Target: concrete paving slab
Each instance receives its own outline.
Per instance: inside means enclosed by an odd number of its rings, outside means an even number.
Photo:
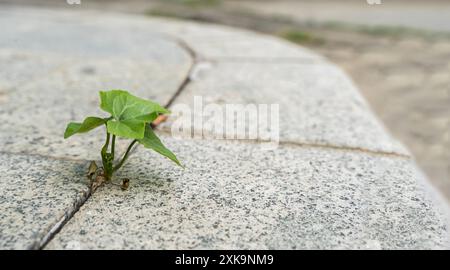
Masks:
[[[253,32],[219,25],[192,23],[163,18],[141,17],[136,16],[132,18],[109,13],[102,14],[101,18],[94,12],[85,12],[74,15],[66,10],[61,10],[57,13],[44,10],[36,15],[36,9],[23,9],[15,10],[14,14],[5,13],[5,23],[14,24],[14,20],[18,20],[16,30],[3,33],[3,36],[10,36],[8,40],[28,49],[41,50],[51,49],[63,53],[77,53],[91,57],[100,57],[115,54],[132,57],[136,54],[150,53],[165,47],[160,45],[161,40],[154,40],[149,38],[149,33],[157,34],[182,40],[198,53],[199,57],[208,59],[237,58],[275,59],[291,61],[299,60],[319,60],[323,58],[310,50],[270,36]],[[29,17],[28,21],[33,20],[38,21],[41,26],[27,25],[27,22],[20,22],[20,18],[25,15]],[[44,35],[47,41],[58,40],[58,43],[36,43],[37,38]],[[47,17],[58,18],[59,24],[53,24],[45,17],[45,13]],[[139,49],[144,42],[149,48],[144,51]],[[79,44],[75,49],[73,44]],[[118,37],[119,30],[123,30]],[[41,33],[43,29],[49,30]],[[104,44],[108,44],[105,49]]]
[[[448,248],[448,229],[443,218],[435,208],[412,163],[409,159],[317,148],[290,147],[284,146],[272,151],[264,151],[254,144],[242,144],[226,141],[209,141],[197,140],[179,141],[163,136],[163,141],[176,153],[186,166],[185,170],[174,166],[170,161],[140,147],[117,178],[128,177],[132,180],[130,190],[123,191],[117,186],[109,185],[96,192],[46,248],[51,249],[291,249],[358,249],[362,248],[387,249],[411,249]]]
[[[194,110],[195,97],[201,97],[203,108],[210,104],[219,104],[225,112],[226,104],[279,104],[279,119],[280,141],[304,144],[314,144],[363,149],[377,151],[404,154],[409,154],[402,145],[393,139],[371,112],[368,105],[351,81],[340,69],[331,64],[325,63],[308,64],[290,63],[247,63],[211,62],[198,64],[198,69],[194,69],[194,77],[192,81],[176,100],[173,107],[179,104],[186,104],[190,106],[195,118],[202,119],[203,110]],[[174,116],[171,121],[167,122],[162,128],[170,130],[171,124],[178,119]],[[194,132],[201,134],[202,125],[193,126]],[[257,118],[251,120],[247,114],[247,127],[253,122],[258,122]],[[221,117],[218,121],[225,122]],[[204,117],[204,122],[210,118]],[[214,134],[222,135],[219,131]]]
[[[50,52],[66,57],[74,56],[89,59],[122,58],[138,60],[174,62],[179,63],[187,57],[185,51],[172,41],[168,41],[154,31],[144,31],[125,25],[114,27],[108,27],[108,20],[93,22],[86,16],[77,16],[77,14],[52,12],[48,17],[43,17],[38,14],[30,14],[27,20],[23,20],[23,13],[27,14],[26,9],[13,12],[4,12],[1,19],[7,26],[0,36],[0,48],[13,48],[38,54]],[[73,20],[59,20],[64,13]]]
[[[56,57],[49,55],[39,55],[20,50],[0,48],[0,93],[4,98],[0,98],[0,104],[5,103],[7,100],[6,94],[19,88],[23,85],[31,81],[39,79],[46,75],[59,69],[68,63],[64,58]]]
[[[152,25],[158,25],[154,30],[160,33],[167,34],[179,38],[188,44],[192,49],[198,53],[199,58],[204,59],[219,59],[223,60],[244,59],[260,59],[284,61],[319,61],[324,59],[323,57],[306,48],[298,46],[289,42],[267,35],[241,29],[234,28],[221,25],[186,22],[181,23],[175,20],[158,18],[148,18]]]
[[[0,153],[0,172],[1,176],[0,187],[0,249],[35,249],[40,248],[42,243],[54,227],[67,217],[87,195],[88,191],[87,182],[84,176],[88,163],[81,161],[49,159],[37,156],[23,155]]]
[[[276,61],[285,61],[289,62],[302,61],[319,61],[324,59],[307,49],[273,37],[260,34],[250,33],[240,35],[236,34],[232,36],[227,35],[221,36],[211,36],[207,35],[199,36],[180,35],[180,37],[192,48],[198,52],[200,58],[207,59],[231,60],[248,59],[264,59]]]
[[[178,65],[140,62],[123,60],[86,61],[82,62],[76,61],[63,70],[47,75],[42,79],[23,86],[13,92],[4,95],[5,101],[0,108],[1,129],[0,136],[0,144],[3,151],[26,153],[36,153],[58,157],[67,157],[89,159],[98,159],[98,150],[104,142],[104,130],[99,130],[88,136],[75,136],[65,141],[62,135],[68,122],[73,121],[81,121],[89,115],[108,116],[98,108],[99,102],[98,91],[104,89],[128,89],[138,96],[151,99],[163,104],[168,102],[186,76],[190,67],[190,59]],[[19,139],[16,134],[21,134]]]
[[[174,41],[155,33],[147,32],[132,31],[133,27],[125,28],[103,27],[107,22],[91,23],[90,17],[64,16],[54,11],[49,14],[24,10],[3,13],[0,20],[16,26],[7,29],[0,34],[0,57],[7,60],[0,65],[11,65],[0,71],[2,76],[0,83],[0,117],[1,121],[0,146],[3,151],[19,153],[35,153],[52,156],[91,159],[98,159],[97,149],[101,146],[105,134],[96,131],[93,136],[75,137],[65,142],[62,137],[66,124],[70,121],[79,121],[90,115],[106,115],[97,108],[99,103],[98,90],[123,89],[132,91],[135,95],[154,100],[164,105],[171,99],[187,76],[193,61],[188,51]],[[29,16],[25,21],[23,15]],[[16,134],[21,134],[19,139]]]
[[[66,123],[99,112],[97,91],[110,88],[125,88],[138,95],[166,104],[187,76],[193,61],[179,39],[195,50],[199,60],[210,59],[208,69],[201,62],[191,75],[191,83],[175,101],[190,104],[194,95],[202,95],[206,103],[280,103],[280,128],[282,145],[276,150],[264,151],[254,142],[191,140],[178,141],[163,135],[163,139],[186,165],[185,171],[150,151],[140,148],[118,176],[132,178],[131,188],[125,192],[115,185],[107,185],[99,189],[47,245],[47,249],[206,248],[266,248],[289,249],[312,248],[426,249],[450,247],[448,227],[444,212],[431,198],[425,181],[402,147],[387,134],[345,74],[307,51],[276,39],[230,28],[123,15],[25,9],[0,11],[0,24],[8,26],[0,34],[1,57],[9,59],[17,53],[53,55],[64,64],[54,70],[53,62],[44,60],[44,68],[38,69],[42,57],[28,57],[25,64],[18,63],[2,79],[0,86],[10,89],[0,92],[0,172],[4,176],[1,182],[0,246],[10,249],[40,248],[54,228],[75,209],[87,192],[85,180],[86,160],[96,159],[104,135],[102,131],[64,141],[62,136]],[[16,73],[24,74],[16,81]]]

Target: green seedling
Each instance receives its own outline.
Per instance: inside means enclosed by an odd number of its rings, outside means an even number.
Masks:
[[[113,90],[109,91],[100,91],[100,108],[111,115],[105,118],[88,116],[82,123],[72,122],[68,124],[63,137],[66,139],[76,134],[88,132],[100,126],[105,126],[106,130],[106,136],[105,143],[100,152],[103,167],[98,169],[94,161],[89,167],[88,176],[92,179],[95,173],[97,175],[95,181],[97,187],[105,181],[110,181],[116,171],[124,165],[136,143],[140,143],[146,148],[151,149],[168,158],[181,167],[181,164],[175,155],[162,144],[161,140],[157,137],[152,128],[151,123],[160,115],[169,113],[169,111],[153,101],[145,100],[132,95],[126,91],[122,90]],[[115,157],[115,145],[117,136],[119,137],[132,140],[124,154],[116,162]],[[128,180],[122,185],[128,187]],[[97,173],[100,169],[101,173]]]

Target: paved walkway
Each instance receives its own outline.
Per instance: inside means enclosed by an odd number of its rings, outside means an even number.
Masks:
[[[225,27],[115,14],[22,8],[1,8],[0,23],[4,29],[0,34],[0,125],[0,247],[7,249],[55,249],[224,248],[272,249],[331,248],[421,248],[450,248],[447,213],[403,146],[391,137],[373,115],[351,81],[340,69],[308,50],[272,37]],[[150,98],[166,105],[181,90],[172,105],[179,103],[192,104],[194,96],[202,96],[205,103],[280,103],[280,147],[275,150],[262,150],[258,142],[246,141],[195,139],[175,140],[168,131],[174,119],[170,119],[158,131],[164,142],[176,153],[186,166],[185,170],[175,167],[162,157],[140,148],[120,173],[132,180],[130,190],[123,191],[109,184],[90,194],[84,174],[90,160],[96,160],[104,135],[101,131],[65,141],[61,138],[66,123],[86,115],[99,114],[97,90],[112,88],[128,89],[139,96]]]

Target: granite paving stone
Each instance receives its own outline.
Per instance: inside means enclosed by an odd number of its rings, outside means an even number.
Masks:
[[[20,12],[3,13],[2,20],[18,25],[14,31],[10,29],[0,35],[0,57],[7,61],[0,63],[6,68],[1,70],[0,89],[0,148],[4,151],[19,153],[38,153],[43,155],[89,159],[98,159],[98,148],[104,139],[103,131],[95,131],[93,136],[79,136],[66,141],[62,138],[66,124],[70,121],[82,121],[84,117],[91,115],[107,115],[98,109],[99,100],[98,90],[126,89],[141,97],[154,100],[163,105],[167,104],[188,75],[193,60],[188,52],[174,41],[152,32],[133,32],[124,27],[122,38],[117,39],[116,33],[119,29],[102,30],[103,23],[92,25],[88,18],[71,21],[68,16],[55,23],[53,16],[42,18],[40,14],[30,14],[29,20],[23,20]]]
[[[4,100],[0,100],[0,104],[5,103],[7,98],[6,96],[9,92],[14,91],[31,81],[42,79],[43,76],[55,71],[65,66],[67,63],[64,58],[56,57],[49,55],[38,55],[24,51],[1,48],[0,51],[0,95],[4,95]]]
[[[448,248],[448,228],[444,217],[436,210],[423,183],[416,176],[415,166],[409,159],[315,148],[293,147],[281,147],[277,150],[265,151],[253,144],[222,141],[186,140],[182,141],[163,136],[163,140],[180,158],[186,166],[184,170],[176,167],[162,157],[140,148],[117,178],[126,177],[131,178],[131,187],[126,192],[113,185],[105,186],[88,201],[46,248],[51,249],[226,249],[414,249]]]
[[[279,121],[280,141],[304,144],[315,144],[364,149],[368,150],[402,154],[407,155],[407,150],[390,136],[383,126],[373,115],[367,103],[359,93],[351,80],[338,68],[330,63],[305,64],[299,63],[267,63],[263,65],[259,63],[237,63],[209,62],[201,64],[203,68],[198,68],[192,81],[175,101],[173,108],[180,104],[186,104],[194,109],[195,97],[200,97],[202,107],[206,108],[208,104],[219,104],[225,112],[227,104],[269,104],[279,104]],[[201,119],[205,122],[209,119],[204,110],[192,110],[194,118]],[[179,118],[175,116],[162,127],[167,130],[171,130],[171,124]],[[252,122],[258,122],[257,118],[247,115],[246,120],[247,126]],[[197,125],[193,127],[195,133],[201,134],[203,126]],[[225,122],[222,118],[218,119],[219,123]],[[213,132],[217,135],[222,135],[222,132]],[[216,120],[210,117],[211,122]]]
[[[112,61],[87,61],[80,63],[75,63],[66,69],[49,75],[43,80],[23,86],[18,90],[5,95],[6,101],[0,108],[1,129],[0,138],[0,146],[4,151],[36,153],[61,157],[70,157],[77,158],[81,156],[89,159],[98,158],[98,152],[91,152],[101,146],[105,136],[103,130],[94,131],[93,135],[83,135],[64,140],[62,136],[67,123],[71,121],[81,121],[88,116],[108,116],[98,108],[99,102],[98,90],[126,89],[141,97],[152,99],[162,104],[166,104],[178,87],[177,83],[181,83],[189,68],[189,63],[179,67],[181,72],[175,73],[176,67],[172,65],[162,65],[147,63],[127,61]],[[16,134],[21,134],[19,139]]]
[[[88,163],[83,161],[63,160],[51,159],[37,156],[14,154],[0,153],[0,173],[1,177],[0,186],[0,249],[37,249],[41,247],[42,243],[55,225],[69,215],[88,194],[87,179],[84,177]]]
[[[94,11],[78,12],[66,9],[8,8],[1,6],[0,15],[0,176],[0,248],[7,249],[304,249],[450,249],[448,211],[435,200],[436,195],[404,147],[389,135],[345,73],[321,57],[305,49],[269,36],[223,26]],[[183,169],[155,153],[140,147],[114,179],[116,184],[123,177],[131,178],[131,187],[125,191],[112,184],[103,185],[90,198],[85,175],[89,160],[96,160],[105,135],[102,129],[66,140],[62,137],[67,121],[79,121],[89,115],[104,115],[98,108],[98,90],[122,88],[165,105],[175,96],[175,104],[192,104],[195,96],[200,96],[205,104],[280,104],[280,146],[267,151],[256,141],[189,139],[177,140],[167,132],[176,118],[170,118],[159,130],[162,139],[187,167]],[[188,76],[190,81],[177,97],[177,92]],[[126,142],[119,139],[118,151],[123,150]]]

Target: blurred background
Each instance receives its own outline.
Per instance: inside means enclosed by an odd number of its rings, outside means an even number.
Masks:
[[[0,0],[0,8],[5,5],[28,5],[72,9],[90,9],[141,14],[151,16],[160,16],[222,24],[259,31],[280,37],[309,48],[325,56],[348,72],[372,107],[394,136],[401,140],[412,152],[421,167],[427,174],[434,185],[450,200],[450,131],[450,0],[344,0],[340,1],[320,0],[301,1],[297,0],[130,0],[126,1],[110,0],[79,0],[80,4],[67,4],[79,2],[75,0]]]

